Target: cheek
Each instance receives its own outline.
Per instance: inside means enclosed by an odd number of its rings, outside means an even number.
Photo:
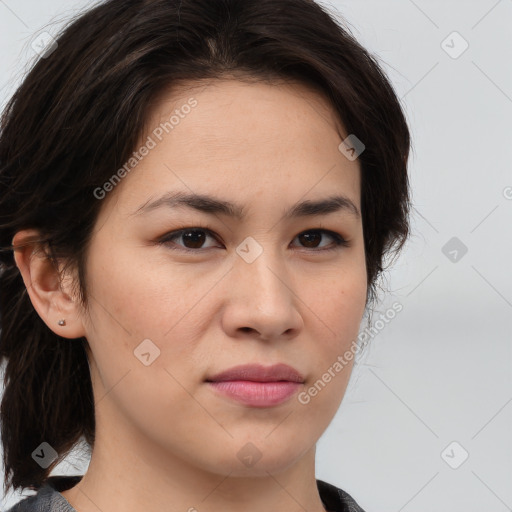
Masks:
[[[313,370],[304,390],[298,400],[306,422],[315,417],[315,427],[328,425],[336,413],[344,396],[349,381],[358,347],[357,337],[366,302],[366,272],[364,266],[356,272],[343,272],[331,280],[329,285],[316,294],[315,306],[311,308],[318,318],[314,321],[316,328],[310,333],[313,343],[307,348],[308,359]]]
[[[110,389],[123,379],[119,389],[120,399],[132,400],[143,408],[152,406],[152,397],[159,388],[169,390],[165,397],[175,397],[177,408],[182,398],[186,404],[187,394],[180,398],[183,389],[176,382],[188,382],[190,369],[195,367],[194,355],[207,321],[206,307],[211,301],[208,292],[222,276],[223,272],[218,275],[193,276],[177,267],[143,257],[144,251],[132,251],[125,249],[102,254],[100,250],[94,252],[88,263],[90,306],[91,313],[87,335],[99,377],[98,384],[106,390]],[[129,382],[139,383],[137,389],[133,389],[124,397],[124,390],[131,388]]]
[[[310,334],[314,342],[312,346],[315,350],[310,350],[310,358],[314,372],[314,380],[321,380],[318,385],[322,391],[315,400],[319,404],[325,402],[325,407],[330,408],[329,403],[334,404],[342,398],[352,369],[355,355],[358,349],[357,339],[366,303],[367,285],[366,266],[359,260],[353,260],[353,264],[342,269],[334,271],[329,279],[323,277],[319,280],[319,284],[304,302],[309,302],[308,306],[312,312],[307,314],[316,327]]]
[[[313,292],[307,294],[309,305],[318,318],[318,322],[324,325],[327,339],[331,339],[333,343],[342,342],[348,337],[356,335],[365,309],[367,289],[367,279],[365,266],[359,264],[335,270],[326,275],[319,278]],[[310,291],[313,283],[309,284]]]
[[[178,268],[171,268],[163,262],[148,258],[146,251],[126,246],[122,249],[105,251],[99,245],[88,263],[90,279],[89,288],[93,299],[92,304],[97,314],[94,323],[104,329],[122,332],[124,337],[128,336],[134,340],[155,337],[161,338],[167,332],[185,315],[191,304],[200,301],[204,280],[196,279],[193,287],[185,272]]]

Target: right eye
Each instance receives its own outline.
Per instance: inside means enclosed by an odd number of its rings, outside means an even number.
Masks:
[[[173,250],[189,252],[199,252],[199,250],[204,249],[203,245],[208,236],[216,239],[216,237],[210,229],[202,227],[192,227],[190,228],[185,228],[171,232],[163,236],[159,241],[159,243],[164,244]],[[181,239],[184,245],[176,244],[175,240],[178,240]],[[211,247],[206,247],[206,249],[213,248]]]

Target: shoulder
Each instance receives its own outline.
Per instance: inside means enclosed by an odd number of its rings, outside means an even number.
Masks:
[[[327,482],[317,479],[317,485],[320,496],[326,508],[330,512],[365,512],[348,493],[341,489]]]
[[[59,491],[63,491],[72,487],[81,479],[81,476],[72,477],[70,476],[63,476],[59,477],[50,477],[45,485],[41,487],[35,495],[26,497],[5,512],[76,512],[60,493]],[[326,508],[330,512],[365,512],[348,493],[333,485],[317,479],[317,485],[320,496]]]
[[[54,503],[54,496],[55,491],[48,485],[44,485],[34,495],[25,497],[5,512],[49,512],[55,510]]]
[[[76,512],[75,510],[59,492],[73,487],[83,476],[55,476],[49,477],[46,483],[38,489],[36,494],[24,498],[5,512]]]

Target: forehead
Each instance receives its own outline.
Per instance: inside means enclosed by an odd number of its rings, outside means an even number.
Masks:
[[[200,108],[194,108],[194,117],[197,123],[196,127],[203,128],[201,135],[210,127],[209,137],[219,139],[226,135],[235,140],[245,135],[251,135],[250,131],[243,132],[242,128],[259,127],[259,136],[265,128],[270,137],[276,128],[285,125],[291,128],[302,120],[313,126],[323,125],[324,129],[328,127],[340,136],[346,137],[345,130],[335,110],[318,85],[308,85],[296,81],[282,80],[265,81],[251,77],[223,78],[193,82],[182,82],[162,91],[152,102],[147,114],[145,136],[161,123],[169,120],[174,112],[178,114],[193,97]]]
[[[314,111],[323,110],[322,115],[334,115],[334,109],[325,92],[319,84],[302,82],[296,79],[287,79],[278,77],[270,78],[255,77],[238,72],[231,75],[226,74],[217,78],[190,80],[179,80],[161,90],[152,100],[149,114],[158,115],[158,110],[166,108],[166,104],[172,107],[172,102],[179,103],[191,96],[201,96],[205,99],[213,100],[217,103],[228,104],[241,95],[257,97],[259,102],[273,100],[279,96],[282,101],[284,96],[300,98],[309,103]],[[254,103],[251,107],[258,107]]]
[[[340,190],[352,195],[351,200],[359,207],[359,164],[344,157],[337,148],[346,134],[329,102],[318,92],[302,84],[253,82],[226,79],[192,84],[166,91],[153,101],[139,145],[150,143],[151,149],[123,181],[116,192],[128,186],[133,200],[176,189],[194,193],[229,192],[233,198],[243,197],[248,201],[262,194],[284,201],[288,195],[294,203],[310,189],[312,196]]]

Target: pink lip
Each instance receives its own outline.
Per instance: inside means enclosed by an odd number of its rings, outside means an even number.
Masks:
[[[280,404],[296,393],[304,381],[304,377],[295,369],[285,364],[279,364],[268,367],[257,365],[244,365],[235,367],[207,379],[206,382],[217,391],[247,405],[255,407],[267,407]]]
[[[234,381],[224,381],[222,382],[209,382],[208,384],[221,393],[230,397],[249,406],[256,407],[268,407],[280,404],[292,396],[302,385],[298,383],[288,381],[272,382]]]
[[[250,364],[246,365],[240,365],[219,373],[205,380],[215,382],[241,380],[259,382],[268,382],[287,381],[303,383],[305,379],[297,370],[292,367],[285,364],[276,364],[268,367],[258,364]]]

